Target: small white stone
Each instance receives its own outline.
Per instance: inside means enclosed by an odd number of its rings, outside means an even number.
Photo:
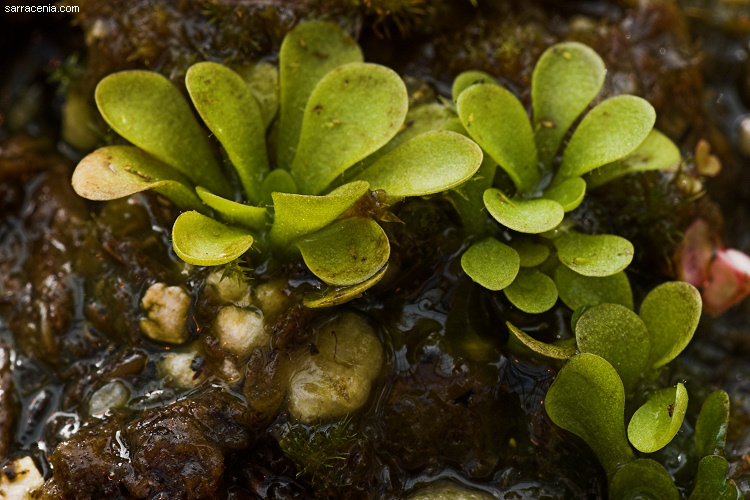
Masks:
[[[220,372],[222,376],[227,382],[232,383],[239,381],[241,379],[242,375],[235,364],[229,359],[225,358],[220,369]]]
[[[214,332],[222,347],[241,357],[248,355],[254,349],[268,344],[270,338],[265,330],[262,315],[255,311],[230,305],[221,308],[214,321]]]
[[[739,119],[738,128],[738,149],[741,154],[746,157],[750,157],[750,115],[746,115]]]
[[[95,415],[102,414],[111,408],[115,408],[121,406],[127,402],[130,396],[130,390],[120,381],[115,380],[106,384],[96,391],[91,397],[89,403],[89,415]]]
[[[5,500],[24,500],[32,498],[31,493],[35,490],[43,485],[44,480],[31,457],[27,456],[13,461],[10,467],[15,472],[15,476],[13,480],[9,479],[6,474],[0,472],[0,499]]]
[[[189,333],[185,328],[190,304],[190,297],[182,287],[176,286],[167,287],[164,283],[156,283],[148,289],[142,300],[142,305],[147,317],[141,319],[140,326],[145,335],[156,341],[174,344],[180,344],[188,341]]]
[[[207,287],[211,287],[217,294],[220,300],[224,303],[233,303],[241,307],[246,307],[250,305],[250,288],[247,283],[238,283],[236,279],[226,278],[222,279],[222,272],[215,271],[208,275],[205,283]]]
[[[172,352],[165,354],[159,363],[158,368],[158,372],[159,376],[165,379],[170,385],[181,388],[191,388],[201,383],[205,378],[203,372],[193,370],[193,362],[198,355],[196,351],[188,352]]]
[[[496,497],[484,491],[474,490],[451,484],[441,483],[437,483],[418,490],[407,498],[407,500],[495,500]]]
[[[318,354],[312,354],[307,347],[292,360],[289,394],[291,412],[301,421],[330,420],[342,417],[358,409],[365,404],[368,399],[372,382],[381,370],[383,361],[383,349],[372,327],[361,317],[353,313],[344,313],[319,330],[316,342]]]
[[[263,312],[264,316],[268,318],[273,318],[285,310],[290,304],[289,296],[284,291],[286,284],[286,280],[277,279],[254,287],[254,294],[255,300],[258,306]]]

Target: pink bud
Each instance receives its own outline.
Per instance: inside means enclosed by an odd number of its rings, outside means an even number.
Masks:
[[[713,316],[718,316],[744,299],[750,292],[750,258],[744,253],[734,249],[718,250],[710,265],[708,281],[702,291],[704,310]]]
[[[742,252],[734,249],[724,249],[714,229],[704,219],[697,219],[687,230],[681,246],[675,257],[678,278],[695,286],[701,291],[704,310],[712,316],[718,316],[741,301],[750,294],[750,257]]]

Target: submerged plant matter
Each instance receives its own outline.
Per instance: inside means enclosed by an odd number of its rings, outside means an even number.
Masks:
[[[108,125],[136,146],[111,146],[99,149],[82,160],[74,173],[73,186],[80,195],[95,200],[114,199],[152,188],[186,211],[175,222],[172,233],[175,253],[190,264],[215,266],[230,263],[248,251],[261,234],[267,234],[267,243],[283,255],[299,252],[312,272],[333,287],[354,287],[351,293],[336,292],[337,300],[311,302],[311,305],[331,305],[354,297],[379,279],[391,253],[387,235],[367,210],[357,209],[357,203],[366,203],[370,191],[384,190],[391,200],[440,192],[455,187],[474,175],[483,158],[478,145],[452,131],[428,131],[379,156],[349,182],[336,186],[344,172],[381,150],[401,129],[408,109],[407,89],[398,75],[386,67],[362,62],[362,53],[354,41],[335,24],[309,21],[290,32],[281,45],[278,100],[275,67],[260,64],[248,71],[248,81],[226,66],[209,62],[195,64],[188,70],[185,83],[194,107],[221,145],[242,186],[242,195],[235,197],[233,186],[181,93],[158,73],[129,71],[109,75],[97,85],[96,102]]]
[[[511,302],[525,312],[536,313],[550,309],[559,297],[572,309],[604,302],[633,303],[628,280],[622,272],[631,262],[634,250],[630,242],[619,236],[580,234],[564,216],[580,205],[587,190],[629,173],[671,167],[680,161],[679,149],[665,136],[654,129],[655,113],[649,102],[631,95],[616,96],[599,103],[580,120],[562,152],[557,154],[570,128],[600,91],[606,70],[601,58],[589,47],[575,42],[553,45],[539,59],[533,73],[532,83],[533,119],[530,123],[525,109],[518,99],[489,75],[474,71],[459,75],[453,85],[453,96],[460,121],[466,133],[482,147],[486,154],[485,162],[477,175],[452,198],[465,223],[477,233],[488,232],[476,215],[484,209],[507,230],[505,243],[491,235],[471,246],[462,257],[462,266],[469,276],[483,286],[492,290],[502,290]],[[499,166],[503,174],[495,176],[495,165]]]

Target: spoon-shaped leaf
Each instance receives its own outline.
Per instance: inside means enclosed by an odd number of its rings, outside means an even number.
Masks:
[[[457,186],[469,179],[478,169],[482,161],[482,151],[474,142],[457,133],[446,131],[430,131],[414,137],[378,160],[356,178],[369,182],[371,190],[385,190],[390,196],[397,197],[418,196],[432,194],[447,190]]]
[[[695,487],[691,493],[689,500],[740,500],[744,498],[742,491],[737,487],[733,480],[727,478],[729,466],[727,461],[724,457],[715,455],[709,455],[701,459],[699,463],[695,478]]]
[[[274,222],[270,234],[271,240],[277,245],[287,244],[302,236],[319,230],[327,226],[355,204],[357,200],[367,192],[369,184],[360,180],[341,186],[325,196],[299,195],[280,192],[273,192],[274,211]]]
[[[603,84],[606,71],[605,65],[597,53],[587,46],[576,42],[568,42],[554,45],[545,51],[536,64],[532,77],[532,96],[535,138],[541,162],[548,166],[554,157],[564,136],[572,124],[599,92]]]
[[[268,205],[274,204],[273,203],[272,193],[276,192],[296,194],[297,192],[297,187],[294,179],[288,171],[281,169],[275,169],[268,174],[261,185],[261,202]]]
[[[260,202],[260,186],[264,176],[270,170],[266,151],[265,130],[260,108],[244,80],[235,72],[223,65],[211,62],[202,62],[189,67],[186,76],[186,86],[195,107],[208,127],[224,147],[230,160],[236,169],[248,199],[252,204]]]
[[[478,84],[487,84],[499,86],[502,86],[494,77],[484,72],[476,70],[471,70],[460,73],[455,79],[452,85],[452,98],[455,103],[463,91],[472,86]]]
[[[353,179],[376,161],[411,139],[426,132],[443,129],[446,123],[457,119],[452,111],[446,105],[435,103],[428,103],[408,110],[403,126],[395,136],[382,147],[365,158],[359,163],[346,171],[344,175],[344,179]]]
[[[87,199],[100,201],[117,199],[139,192],[152,189],[172,201],[181,209],[205,211],[205,208],[190,186],[190,181],[178,172],[133,146],[108,146],[97,150],[83,158],[74,171],[72,179],[72,185],[77,194]]]
[[[661,368],[679,355],[689,343],[697,327],[700,318],[702,306],[701,296],[697,289],[688,283],[680,282],[667,282],[653,289],[645,298],[640,308],[639,315],[648,328],[651,340],[651,348],[650,361],[655,369]]]
[[[720,389],[710,394],[703,404],[698,417],[695,428],[695,453],[699,457],[723,453],[726,445],[726,439],[730,413],[730,403],[728,394]]]
[[[196,192],[202,201],[216,212],[225,223],[236,225],[241,225],[252,229],[261,230],[265,228],[268,222],[268,210],[264,207],[257,207],[231,201],[213,194],[200,186],[196,188]]]
[[[632,260],[634,251],[633,246],[629,241],[621,237],[613,235],[585,235],[572,231],[553,240],[558,252],[559,259],[565,266],[582,275],[597,277],[609,276],[621,271],[627,267]]]
[[[551,420],[558,426],[579,436],[591,447],[610,479],[619,466],[633,460],[633,454],[626,437],[624,422],[624,405],[625,397],[622,383],[615,369],[604,359],[596,355],[584,353],[573,357],[564,365],[548,391],[544,405]]]
[[[535,269],[524,269],[522,268],[513,282],[503,290],[509,301],[521,310],[527,313],[536,314],[544,312],[552,308],[556,303],[558,296],[557,289],[554,282],[550,277]]]
[[[342,304],[359,297],[368,289],[378,283],[384,276],[388,268],[388,263],[383,268],[370,278],[358,284],[347,287],[335,287],[330,289],[321,297],[307,297],[303,299],[303,306],[310,308],[319,308],[330,307]]]
[[[558,266],[554,274],[554,278],[561,300],[574,311],[585,306],[592,306],[604,303],[619,304],[633,311],[633,297],[631,287],[627,275],[623,272],[616,273],[610,276],[600,277],[592,277],[584,276],[564,266]]]
[[[667,388],[654,393],[645,404],[634,413],[628,426],[628,438],[635,448],[644,453],[652,453],[661,449],[669,443],[678,432],[682,424],[688,404],[688,394],[683,384],[678,383],[676,387]]]
[[[494,291],[500,290],[510,285],[517,276],[520,266],[520,258],[515,250],[493,238],[488,238],[472,245],[461,257],[461,264],[463,269],[470,278],[484,287]]]
[[[528,200],[519,198],[510,199],[497,189],[492,188],[485,191],[483,197],[485,206],[491,215],[500,223],[513,230],[525,233],[541,233],[553,229],[562,221],[564,214],[562,206],[555,201],[544,199],[532,199]]]
[[[571,138],[564,152],[562,162],[557,176],[564,177],[580,176],[596,168],[624,157],[637,148],[652,130],[656,116],[653,108],[646,100],[630,95],[622,95],[604,101],[591,110],[583,119]]]
[[[639,459],[624,465],[618,470],[610,485],[610,499],[615,500],[680,500],[680,495],[670,475],[660,463],[650,459]]]
[[[579,318],[575,327],[575,333],[579,351],[595,354],[607,360],[616,370],[622,381],[626,394],[631,392],[647,365],[649,350],[649,338],[647,329],[643,322],[632,310],[617,304],[600,304],[587,309]]]
[[[404,121],[408,105],[408,98],[405,84],[395,72],[383,66],[365,63],[352,63],[339,67],[327,74],[314,89],[305,109],[298,147],[290,170],[303,193],[317,194],[348,168],[380,148],[396,135]]]
[[[205,186],[212,191],[223,196],[230,196],[231,189],[212,153],[204,133],[196,120],[188,103],[174,85],[158,73],[134,70],[111,74],[100,81],[96,88],[95,97],[99,109],[106,122],[120,135],[135,145],[184,174],[195,184]]]
[[[520,267],[535,267],[545,262],[550,254],[550,250],[548,246],[537,243],[528,238],[514,238],[511,244],[512,248],[518,252],[520,259]]]
[[[353,62],[363,61],[361,50],[354,40],[336,24],[322,21],[312,21],[298,25],[284,37],[279,53],[280,79],[280,107],[278,149],[278,166],[284,168],[291,166],[299,140],[302,127],[303,115],[308,100],[318,82],[328,73],[341,65]]]
[[[533,351],[543,356],[555,359],[568,359],[576,354],[576,345],[561,346],[545,343],[537,340],[531,337],[527,334],[510,323],[511,322],[505,322],[511,334]]]
[[[390,253],[390,248],[387,236],[379,225],[371,219],[355,217],[339,221],[320,231],[303,238],[297,244],[301,251],[303,259],[310,270],[326,283],[337,286],[349,286],[363,283],[375,275],[387,263]]]
[[[253,242],[253,236],[245,230],[228,226],[196,212],[190,211],[182,214],[176,219],[172,231],[173,248],[178,256],[186,262],[196,265],[212,266],[225,264],[243,255],[251,246]]]
[[[587,184],[581,177],[571,177],[563,181],[559,184],[544,191],[543,198],[555,201],[563,207],[564,212],[568,212],[573,210],[578,207],[583,200],[585,195]]]
[[[587,174],[586,179],[587,186],[591,189],[595,188],[615,179],[631,173],[670,168],[681,161],[680,152],[676,145],[662,133],[654,129],[649,134],[643,142],[631,153],[619,160],[602,166]]]
[[[246,83],[257,103],[261,113],[264,129],[267,129],[277,112],[279,105],[279,74],[276,66],[268,62],[263,62],[254,63],[243,67],[236,70]]]
[[[524,107],[514,95],[504,88],[494,85],[473,85],[461,93],[457,102],[458,113],[462,123],[470,135],[498,164],[510,177],[519,191],[523,193],[533,191],[541,178],[537,166],[537,153],[531,126]]]

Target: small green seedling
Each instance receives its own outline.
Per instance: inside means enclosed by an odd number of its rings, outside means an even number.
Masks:
[[[362,62],[361,50],[348,34],[332,23],[316,21],[299,25],[286,36],[279,55],[280,73],[266,63],[235,71],[217,63],[203,62],[190,67],[184,80],[193,107],[221,146],[241,185],[240,195],[214,154],[214,148],[180,91],[161,75],[145,71],[126,71],[108,76],[97,85],[96,102],[106,122],[134,146],[112,146],[99,149],[82,160],[73,175],[73,185],[77,192],[88,199],[109,200],[151,189],[173,201],[183,211],[172,228],[173,246],[178,256],[190,264],[213,266],[226,264],[244,255],[256,241],[267,241],[278,255],[300,254],[311,271],[333,289],[323,297],[307,301],[311,307],[333,305],[357,296],[379,280],[390,255],[390,243],[375,220],[352,208],[372,191],[385,190],[389,201],[441,192],[462,184],[479,169],[483,156],[481,149],[466,137],[448,130],[425,130],[394,140],[407,116],[408,100],[405,84],[397,74],[386,67]],[[345,172],[356,165],[356,176],[337,186]],[[278,108],[278,134],[268,134]]]
[[[566,361],[547,393],[545,407],[550,419],[557,425],[583,438],[593,450],[607,474],[610,484],[610,498],[617,500],[633,498],[679,499],[679,493],[669,474],[662,465],[652,459],[638,458],[631,447],[646,455],[666,447],[681,429],[688,405],[688,393],[683,383],[651,393],[643,404],[635,410],[625,428],[625,404],[641,382],[652,383],[657,380],[661,369],[684,349],[696,329],[702,306],[698,290],[684,282],[670,282],[655,288],[645,298],[638,314],[619,304],[601,304],[585,309],[575,323],[576,346],[551,345],[537,341],[508,323],[511,334],[537,354]],[[734,483],[726,478],[727,468],[723,453],[729,414],[729,398],[723,391],[716,391],[704,401],[695,429],[695,453],[698,464],[695,485],[691,498],[716,498],[737,499],[739,491]],[[660,316],[653,315],[654,307],[662,311]]]
[[[572,230],[564,220],[565,214],[577,208],[583,200],[586,190],[632,172],[666,168],[680,161],[679,149],[668,139],[654,129],[655,111],[644,99],[629,95],[616,96],[599,103],[581,119],[561,153],[561,146],[568,131],[597,95],[603,84],[606,70],[603,61],[592,49],[579,43],[570,42],[553,45],[540,58],[533,72],[531,89],[533,112],[531,121],[519,99],[488,75],[474,71],[459,74],[453,85],[453,97],[463,131],[485,150],[485,161],[474,178],[463,186],[452,199],[467,228],[476,233],[486,232],[480,215],[484,209],[516,239],[519,233],[545,234],[552,240],[550,261],[534,271],[520,271],[519,261],[529,260],[527,243],[520,248],[494,239],[492,265],[477,262],[477,258],[487,258],[488,239],[476,244],[485,247],[482,253],[468,251],[462,262],[465,272],[475,281],[492,290],[503,290],[510,302],[525,312],[533,313],[551,309],[558,295],[572,308],[609,301],[626,304],[631,301],[629,285],[623,271],[633,259],[634,248],[627,240],[615,235],[583,235]],[[511,181],[508,185],[493,185],[497,165]],[[499,282],[490,278],[497,274],[517,276],[512,280]],[[556,270],[558,263],[574,273]],[[510,252],[518,252],[518,258],[506,258]],[[542,239],[537,244],[551,246]]]

